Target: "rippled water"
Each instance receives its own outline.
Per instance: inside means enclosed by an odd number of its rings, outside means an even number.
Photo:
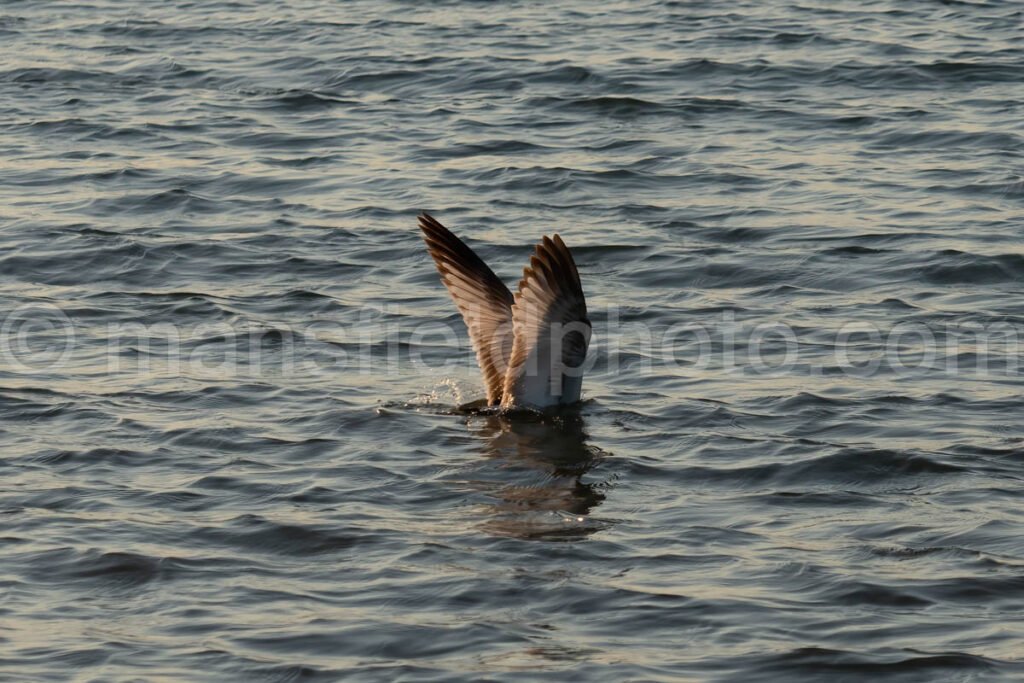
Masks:
[[[5,2],[0,8],[2,370],[0,374],[0,664],[4,680],[453,680],[988,681],[1024,677],[1023,456],[1018,335],[1024,341],[1024,182],[1024,10],[1018,2],[743,2],[389,3],[308,1],[292,3]],[[512,284],[539,235],[557,230],[576,252],[596,329],[581,414],[543,420],[461,415],[455,405],[483,396],[464,331],[414,228],[418,210],[427,209],[466,238]]]

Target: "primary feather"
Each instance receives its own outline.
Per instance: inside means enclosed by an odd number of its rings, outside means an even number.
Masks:
[[[466,245],[443,225],[424,212],[418,219],[430,254],[434,260],[443,282],[456,304],[466,324],[484,379],[488,405],[496,405],[501,402],[504,379],[513,344],[511,307],[514,300],[509,290],[485,263]]]

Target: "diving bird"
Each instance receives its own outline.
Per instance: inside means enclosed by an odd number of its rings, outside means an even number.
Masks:
[[[484,379],[487,405],[508,409],[543,409],[580,401],[583,368],[592,329],[576,264],[568,248],[557,234],[538,243],[514,295],[477,254],[437,220],[425,212],[419,216],[419,227],[442,280],[463,317]]]

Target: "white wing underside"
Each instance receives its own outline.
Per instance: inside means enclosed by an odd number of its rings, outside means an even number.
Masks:
[[[544,238],[537,246],[514,296],[477,255],[442,225],[426,213],[420,216],[420,227],[442,279],[463,316],[483,375],[488,404],[508,409],[524,407],[541,408],[577,402],[580,398],[583,366],[591,332],[579,275],[571,254],[558,235]]]

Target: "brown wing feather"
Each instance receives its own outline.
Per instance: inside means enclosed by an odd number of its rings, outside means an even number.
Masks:
[[[419,225],[430,253],[445,285],[463,317],[483,375],[489,405],[497,405],[501,401],[504,378],[512,348],[512,294],[496,275],[470,248],[438,221],[425,212],[419,216]]]
[[[537,245],[517,290],[512,308],[514,340],[503,387],[502,407],[512,407],[521,403],[545,405],[572,402],[579,399],[579,375],[575,374],[585,360],[591,328],[578,271],[571,253],[557,234],[550,238],[546,237]]]

